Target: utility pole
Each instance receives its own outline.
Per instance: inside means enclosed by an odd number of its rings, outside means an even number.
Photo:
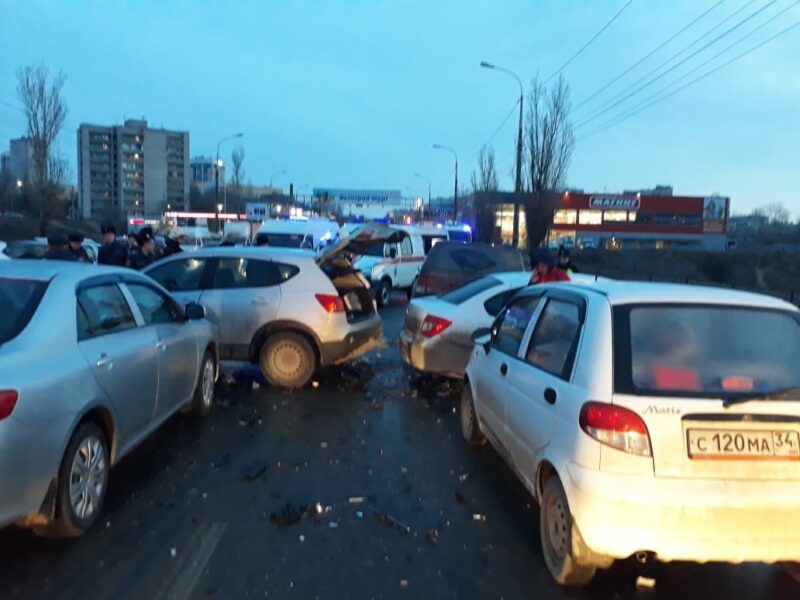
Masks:
[[[214,161],[215,175],[215,205],[219,205],[219,176],[220,160],[219,155],[220,151],[220,147],[222,143],[229,140],[243,137],[244,133],[239,133],[224,137],[219,141],[217,146],[215,162]]]

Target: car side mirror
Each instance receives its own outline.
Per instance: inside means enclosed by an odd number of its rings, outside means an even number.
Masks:
[[[206,311],[204,306],[195,302],[191,302],[186,305],[185,310],[185,315],[188,320],[200,320],[206,318]]]
[[[476,346],[478,345],[483,347],[487,355],[491,347],[492,339],[492,332],[490,328],[480,328],[472,333],[471,339]]]
[[[394,259],[397,257],[397,249],[393,247],[394,248],[390,248],[389,253],[389,258]]]

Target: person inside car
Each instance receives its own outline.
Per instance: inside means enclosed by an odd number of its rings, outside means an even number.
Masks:
[[[533,267],[533,272],[530,280],[530,284],[544,283],[564,281],[571,281],[567,272],[556,266],[555,261],[549,251],[545,248],[539,248],[531,254],[531,263]]]

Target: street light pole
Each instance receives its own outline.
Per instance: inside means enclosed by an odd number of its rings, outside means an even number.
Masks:
[[[229,140],[243,137],[244,133],[239,133],[224,137],[219,141],[217,145],[216,156],[214,165],[215,169],[215,204],[219,204],[219,164],[220,160],[219,155],[220,151],[220,147],[222,143]]]
[[[450,147],[438,144],[434,144],[433,147],[435,149],[439,149],[448,151],[452,153],[454,157],[455,163],[454,197],[454,221],[457,221],[458,199],[458,159],[456,151]]]
[[[269,181],[269,187],[272,188],[273,178],[278,175],[286,174],[288,170],[283,169],[271,175]]]
[[[414,176],[422,179],[428,182],[428,211],[430,214],[432,210],[431,199],[431,180],[426,176],[419,173],[415,173]]]
[[[519,215],[521,203],[522,187],[522,174],[523,128],[523,106],[524,92],[523,85],[520,78],[513,72],[502,67],[484,61],[479,64],[484,68],[495,70],[505,73],[513,77],[519,85],[520,90],[519,103],[519,115],[518,134],[516,154],[515,200],[514,207],[512,242],[514,247],[518,247],[519,241]]]

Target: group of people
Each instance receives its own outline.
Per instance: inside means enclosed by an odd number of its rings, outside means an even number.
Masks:
[[[157,248],[153,230],[149,227],[145,227],[134,236],[128,236],[127,244],[117,241],[116,230],[113,225],[106,225],[101,228],[103,243],[99,250],[97,264],[116,266],[126,266],[136,270],[141,270],[158,259],[182,251],[178,242],[169,238],[165,238],[165,246],[161,251]],[[45,255],[45,259],[84,262],[92,262],[83,246],[84,236],[78,233],[73,233],[66,236],[59,234],[48,235],[48,249]]]
[[[532,284],[565,281],[570,281],[570,274],[578,272],[577,267],[571,262],[571,255],[568,249],[562,246],[558,250],[557,258],[555,260],[547,248],[540,248],[534,251],[531,255],[531,262],[533,270],[530,282]]]

